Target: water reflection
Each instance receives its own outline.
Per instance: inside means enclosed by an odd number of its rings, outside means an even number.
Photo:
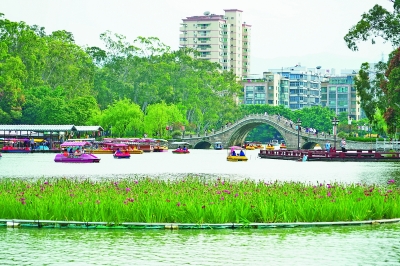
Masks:
[[[400,224],[391,225],[280,229],[236,230],[181,230],[175,231],[153,230],[129,230],[35,229],[12,229],[0,228],[0,265],[180,265],[184,264],[199,265],[400,265]],[[171,153],[157,153],[133,155],[130,160],[114,160],[111,155],[99,155],[102,161],[97,164],[65,164],[53,162],[54,154],[4,154],[0,162],[0,178],[81,177],[97,179],[146,176],[164,178],[184,177],[189,174],[216,178],[241,179],[295,181],[315,183],[319,182],[368,183],[386,184],[388,179],[396,179],[400,184],[400,163],[348,162],[312,162],[300,163],[292,161],[269,160],[257,158],[257,151],[248,151],[249,161],[236,163],[226,162],[226,151],[202,150],[192,150],[190,155],[175,155]]]
[[[157,265],[279,265],[397,265],[400,260],[400,252],[398,247],[400,236],[400,224],[390,225],[311,228],[246,230],[180,230],[176,231],[160,230],[87,230],[61,229],[0,229],[1,265]]]
[[[4,154],[0,162],[0,177],[18,177],[22,178],[50,176],[61,177],[88,177],[97,179],[145,176],[164,178],[172,178],[185,176],[189,174],[234,179],[248,179],[271,181],[277,180],[286,181],[315,182],[374,183],[386,183],[388,179],[394,179],[400,177],[400,162],[308,162],[304,163],[293,161],[261,159],[257,157],[258,150],[248,152],[249,162],[226,162],[226,151],[204,150],[192,150],[190,155],[178,155],[170,153],[147,153],[139,155],[132,155],[130,160],[121,160],[115,159],[110,155],[99,155],[101,159],[100,163],[82,164],[54,163],[54,154]]]

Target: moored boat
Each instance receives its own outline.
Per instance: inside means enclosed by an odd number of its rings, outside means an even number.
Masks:
[[[227,157],[227,161],[231,161],[235,162],[240,161],[246,161],[248,160],[247,156],[246,156],[244,151],[245,149],[241,147],[237,146],[233,146],[229,149]]]
[[[56,155],[54,159],[55,162],[72,163],[92,163],[99,162],[100,158],[90,153],[85,153],[85,148],[90,148],[91,144],[92,143],[86,142],[68,142],[68,141],[61,144],[61,147],[63,151],[62,153]]]
[[[31,152],[31,148],[29,146],[29,139],[22,139],[10,138],[6,138],[2,140],[4,146],[2,147],[1,151],[5,153],[29,153]]]
[[[305,155],[308,161],[349,161],[347,162],[355,161],[359,162],[363,161],[368,162],[389,162],[400,161],[400,152],[373,151],[371,150],[349,150],[345,152],[337,151],[333,151],[329,152],[322,150],[260,150],[260,153],[257,155],[261,158],[270,159],[293,160],[303,160]]]
[[[120,147],[124,147],[129,154],[143,154],[143,151],[138,149],[138,144],[134,142],[129,139],[113,139],[107,138],[100,142],[96,143],[95,142],[96,149],[94,149],[92,153],[97,154],[113,154],[116,150],[116,149]]]
[[[153,152],[167,152],[168,150],[168,141],[163,139],[155,139],[154,142],[155,143],[153,148]]]

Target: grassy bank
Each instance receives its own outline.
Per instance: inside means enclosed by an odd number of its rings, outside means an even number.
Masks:
[[[0,219],[28,219],[120,223],[124,222],[171,223],[203,223],[294,222],[324,222],[400,218],[400,190],[395,185],[393,180],[389,180],[386,186],[358,184],[310,184],[294,182],[270,182],[209,180],[193,177],[189,177],[184,179],[167,181],[145,178],[137,180],[131,179],[108,180],[96,182],[89,180],[69,179],[65,178],[29,181],[14,179],[0,179]]]

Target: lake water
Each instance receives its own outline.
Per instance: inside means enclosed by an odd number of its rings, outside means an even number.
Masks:
[[[384,225],[282,229],[198,230],[110,230],[52,229],[0,228],[0,265],[192,265],[400,265],[400,224],[388,224]],[[96,180],[137,176],[145,176],[161,178],[177,178],[192,175],[208,176],[212,178],[241,179],[295,181],[311,183],[326,182],[359,183],[372,183],[385,184],[389,178],[398,180],[400,176],[400,163],[346,162],[302,162],[261,159],[257,158],[257,151],[248,151],[249,162],[226,162],[226,151],[202,150],[192,150],[190,155],[182,155],[169,153],[147,153],[139,155],[131,155],[131,159],[113,159],[112,155],[98,155],[101,159],[100,163],[86,164],[71,164],[57,163],[53,161],[55,154],[4,154],[0,161],[0,178],[11,177],[15,178],[88,177]]]

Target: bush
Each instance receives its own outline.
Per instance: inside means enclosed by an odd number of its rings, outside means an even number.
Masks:
[[[182,138],[182,132],[180,130],[176,130],[172,132],[172,138],[176,139],[181,138]]]

